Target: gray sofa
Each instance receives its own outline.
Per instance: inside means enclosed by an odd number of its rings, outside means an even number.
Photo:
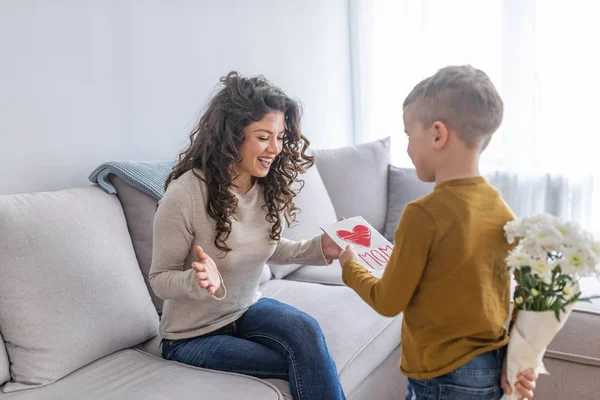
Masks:
[[[152,245],[151,227],[156,201],[115,176],[113,181],[119,195],[111,195],[94,186],[47,193],[0,196],[0,332],[4,345],[0,345],[0,400],[51,399],[290,399],[288,383],[200,369],[161,359],[158,350],[158,324],[162,303],[150,290],[147,281]],[[348,399],[402,399],[407,381],[398,370],[401,316],[390,318],[379,316],[342,283],[339,263],[324,267],[290,265],[264,268],[260,290],[262,294],[290,304],[309,313],[320,322]],[[318,164],[304,175],[306,184],[296,202],[302,210],[297,225],[285,231],[284,236],[293,239],[307,238],[320,233],[320,225],[330,223],[339,217],[361,215],[386,236],[392,235],[401,211],[407,202],[428,192],[432,186],[418,182],[411,171],[390,167],[389,143],[387,139],[354,147],[314,151]],[[600,309],[594,303],[589,310],[575,311],[546,355],[546,365],[552,376],[539,378],[536,399],[598,399],[600,391]]]

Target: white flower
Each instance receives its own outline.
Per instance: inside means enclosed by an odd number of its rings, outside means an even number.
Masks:
[[[532,260],[530,256],[526,253],[522,251],[518,246],[510,252],[506,260],[508,266],[511,270],[515,269],[519,269],[525,266],[528,266],[532,264]]]
[[[523,219],[523,224],[522,224],[524,232],[527,233],[532,227],[544,225],[554,225],[554,217],[552,215],[545,213],[542,214],[534,215]]]
[[[537,225],[531,227],[527,233],[527,237],[531,239],[535,242],[536,246],[545,250],[549,250],[553,249],[557,247],[562,243],[564,243],[564,238],[560,231],[550,224],[544,222]]]
[[[577,251],[583,258],[584,267],[584,271],[582,271],[582,274],[589,275],[595,275],[595,269],[598,262],[598,257],[596,254],[594,247],[594,242],[589,240],[583,240],[577,246],[573,246],[572,249]]]
[[[515,218],[515,219],[507,222],[504,226],[505,235],[509,244],[513,244],[516,237],[521,237],[524,235],[525,231],[524,231],[521,218]]]
[[[573,291],[573,285],[569,282],[567,282],[562,291],[565,296],[565,297],[567,300],[572,297]]]
[[[587,276],[595,276],[600,277],[600,241],[596,241],[591,234],[572,221],[566,221],[548,214],[539,214],[527,218],[517,219],[506,223],[504,227],[505,235],[508,242],[512,243],[518,238],[518,244],[508,255],[506,261],[512,273],[526,266],[530,267],[535,281],[534,285],[529,286],[531,296],[538,298],[548,296],[537,289],[538,282],[542,282],[546,285],[552,285],[555,292],[559,289],[562,281],[566,275],[571,279],[562,289],[562,294],[567,301],[577,295],[579,291],[577,281],[581,278]],[[554,269],[563,277],[553,283]],[[516,297],[515,305],[523,304],[525,300],[521,297]],[[549,300],[544,298],[540,300]]]
[[[600,268],[600,241],[596,241],[592,238],[585,243],[585,251],[587,254],[587,261],[586,263],[590,271],[590,275],[599,275],[598,268]]]
[[[556,217],[554,221],[554,226],[561,234],[563,238],[563,243],[567,245],[574,245],[580,240],[582,232],[578,224],[571,221],[564,221]]]
[[[592,239],[591,241],[590,239],[590,250],[595,254],[597,259],[600,258],[600,241],[596,241]]]
[[[539,242],[529,237],[524,237],[526,238],[521,239],[519,243],[522,252],[523,252],[534,258],[541,258],[547,254],[548,250],[542,246]]]
[[[551,262],[547,262],[541,259],[536,259],[538,260],[533,260],[532,269],[532,273],[536,275],[541,281],[548,285],[552,283],[552,271],[555,267],[555,263]]]
[[[554,268],[555,264],[544,259],[537,258],[532,260],[533,262],[531,266],[533,272],[538,274],[542,274],[549,271],[551,272]]]
[[[561,265],[562,272],[571,275],[581,276],[585,271],[585,257],[581,250],[577,248],[572,248],[568,249],[564,249],[562,253],[563,259]]]

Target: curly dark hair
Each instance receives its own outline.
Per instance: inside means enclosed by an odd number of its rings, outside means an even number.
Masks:
[[[189,146],[179,154],[179,160],[166,180],[165,191],[171,182],[189,170],[206,183],[208,190],[206,208],[208,215],[216,221],[215,246],[226,254],[232,250],[225,244],[231,231],[231,219],[237,206],[237,198],[227,189],[232,186],[234,178],[231,166],[240,159],[239,150],[245,138],[243,128],[250,124],[259,121],[267,114],[274,111],[281,111],[285,117],[285,129],[282,150],[273,162],[267,176],[257,179],[257,183],[263,185],[265,204],[262,209],[267,212],[266,220],[272,224],[270,238],[278,242],[282,231],[281,212],[285,217],[288,226],[296,220],[296,213],[299,209],[293,204],[293,199],[305,183],[297,176],[314,164],[314,157],[305,154],[310,143],[300,130],[301,110],[300,104],[286,95],[281,89],[273,85],[262,75],[250,78],[242,77],[234,71],[220,79],[223,88],[209,101],[199,121],[191,133]],[[294,188],[294,183],[298,183],[300,187]],[[201,171],[203,176],[199,175],[196,170]]]

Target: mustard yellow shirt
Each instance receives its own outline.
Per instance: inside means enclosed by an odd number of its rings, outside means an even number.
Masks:
[[[381,279],[375,278],[363,267],[353,260],[343,264],[343,282],[354,290],[377,312],[386,316],[395,316],[403,311],[401,372],[407,376],[416,379],[430,379],[446,374],[466,363],[475,356],[504,346],[509,340],[504,324],[508,317],[510,297],[510,279],[505,260],[510,248],[504,236],[503,225],[515,216],[497,191],[482,176],[450,181],[437,185],[432,193],[407,205],[397,227],[393,252]]]

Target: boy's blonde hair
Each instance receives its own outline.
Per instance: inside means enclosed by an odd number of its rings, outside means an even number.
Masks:
[[[414,115],[427,129],[436,121],[440,121],[450,126],[469,147],[480,147],[482,151],[488,144],[493,133],[497,130],[501,123],[503,115],[503,102],[489,78],[484,72],[469,65],[463,66],[450,66],[440,69],[433,75],[418,83],[404,101],[403,108],[411,104],[415,104]]]

